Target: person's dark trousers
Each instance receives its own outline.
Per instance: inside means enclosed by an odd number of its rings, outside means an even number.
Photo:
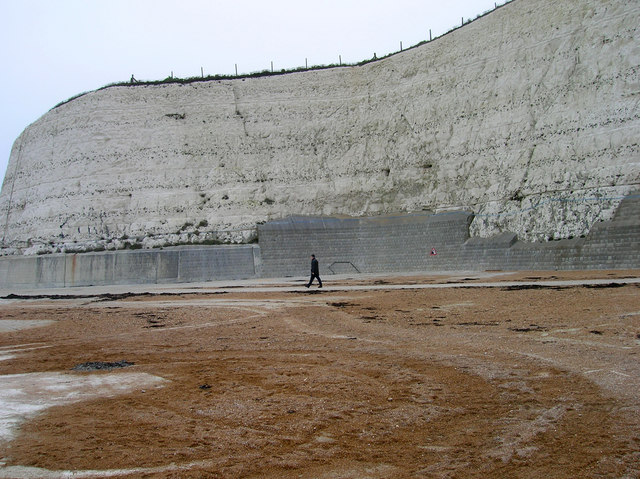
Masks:
[[[314,278],[317,278],[319,285],[320,289],[322,286],[322,282],[318,274],[314,273],[312,273],[309,281],[306,287],[310,287],[312,283]]]

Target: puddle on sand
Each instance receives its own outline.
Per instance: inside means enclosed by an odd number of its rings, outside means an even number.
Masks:
[[[0,332],[9,332],[39,327],[46,326],[55,322],[56,321],[50,320],[8,320],[4,319],[0,321]]]
[[[56,372],[52,373],[35,373],[8,375],[0,376],[0,441],[8,441],[12,439],[20,424],[24,421],[33,417],[50,407],[68,404],[98,397],[109,397],[139,389],[162,385],[167,380],[146,373],[124,372],[91,375]]]

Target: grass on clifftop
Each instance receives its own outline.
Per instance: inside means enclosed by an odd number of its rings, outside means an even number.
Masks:
[[[380,57],[374,56],[356,63],[345,63],[322,65],[316,65],[309,67],[299,67],[292,69],[283,69],[276,71],[266,69],[261,71],[234,75],[226,75],[220,74],[182,78],[178,78],[171,75],[162,80],[117,82],[106,85],[97,89],[96,91],[114,87],[124,87],[151,86],[167,84],[188,84],[202,82],[243,79],[282,75],[294,73],[345,67],[355,67],[382,60],[398,54],[421,46],[439,39],[481,18],[510,3],[515,0],[507,0],[501,5],[497,5],[493,10],[489,10],[477,15],[475,19],[468,19],[460,25],[454,27],[443,34],[428,40],[424,40],[414,45]],[[92,91],[77,94],[70,98],[55,105],[52,110],[92,92]]]

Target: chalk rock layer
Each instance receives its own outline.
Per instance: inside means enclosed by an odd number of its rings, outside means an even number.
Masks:
[[[209,239],[247,241],[254,237],[257,223],[290,215],[370,215],[431,210],[465,209],[476,213],[470,232],[480,237],[511,230],[527,241],[584,235],[595,221],[610,219],[621,197],[635,189],[640,181],[640,39],[638,35],[640,2],[625,0],[517,0],[436,40],[366,65],[243,79],[172,84],[115,86],[92,92],[54,108],[27,128],[14,144],[0,198],[3,251],[30,252],[121,246],[127,242],[148,246]]]

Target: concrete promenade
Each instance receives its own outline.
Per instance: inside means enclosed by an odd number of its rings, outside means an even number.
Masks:
[[[141,295],[145,294],[158,295],[240,293],[306,292],[310,294],[322,292],[390,290],[409,289],[542,287],[596,286],[614,284],[640,284],[640,270],[632,270],[627,274],[615,274],[612,278],[609,272],[589,271],[589,278],[575,279],[544,279],[544,277],[567,276],[574,272],[479,272],[469,271],[447,272],[431,272],[420,275],[415,273],[379,274],[356,274],[322,275],[324,287],[320,289],[315,282],[308,290],[304,286],[309,277],[265,278],[242,280],[224,280],[194,283],[109,285],[100,286],[35,289],[9,288],[0,289],[0,303],[17,299],[76,298],[95,297],[111,295]]]

